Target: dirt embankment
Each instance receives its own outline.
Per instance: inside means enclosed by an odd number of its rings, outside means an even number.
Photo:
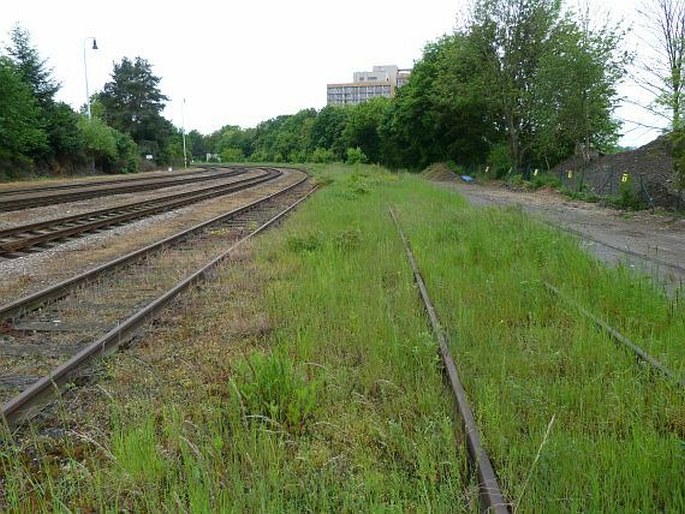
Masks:
[[[638,149],[597,157],[585,165],[579,157],[574,157],[556,166],[550,172],[558,176],[564,186],[573,191],[585,190],[594,193],[600,197],[620,196],[622,188],[631,187],[646,206],[670,209],[682,209],[685,205],[685,193],[675,191],[673,176],[672,146],[667,136],[662,136]]]

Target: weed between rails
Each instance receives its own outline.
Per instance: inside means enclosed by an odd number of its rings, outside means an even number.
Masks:
[[[3,507],[8,511],[97,510],[225,512],[378,511],[476,512],[476,489],[467,465],[462,440],[440,372],[439,361],[399,239],[385,208],[388,203],[396,206],[449,339],[486,445],[507,495],[519,512],[600,511],[685,511],[685,487],[682,481],[684,406],[683,394],[638,366],[605,336],[557,302],[541,284],[550,281],[653,351],[664,353],[675,370],[685,359],[675,343],[683,340],[683,304],[670,302],[650,285],[620,270],[607,270],[581,252],[573,239],[531,221],[518,210],[470,209],[461,197],[408,176],[393,175],[371,167],[327,167],[316,169],[320,182],[330,184],[293,215],[280,230],[258,240],[253,258],[243,258],[217,272],[215,278],[178,303],[165,322],[152,327],[135,350],[107,361],[100,389],[80,390],[65,412],[62,437],[33,433],[38,465],[11,444],[0,455],[3,474]]]

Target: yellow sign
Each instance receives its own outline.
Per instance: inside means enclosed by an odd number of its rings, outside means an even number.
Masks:
[[[539,170],[537,169],[535,169],[533,175],[534,176],[538,176],[538,174]]]
[[[568,179],[572,179],[573,177],[573,170],[568,170],[567,173],[567,177]]]
[[[629,178],[629,174],[627,173],[623,173],[621,180],[623,184],[624,183],[628,182]]]

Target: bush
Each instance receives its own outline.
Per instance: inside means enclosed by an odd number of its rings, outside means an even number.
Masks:
[[[490,169],[489,176],[497,178],[501,178],[511,171],[515,169],[516,165],[510,154],[509,148],[506,143],[500,143],[493,146],[488,155],[487,162]]]
[[[609,198],[607,202],[611,205],[620,209],[637,211],[645,208],[645,204],[639,195],[631,179],[629,179],[621,183],[619,190],[619,194],[617,197]]]
[[[358,147],[354,148],[348,148],[346,154],[346,162],[349,164],[361,164],[367,162],[367,157],[362,150]]]
[[[318,147],[310,154],[310,162],[319,163],[329,163],[335,161],[335,154],[331,150],[324,148]]]
[[[244,154],[242,149],[238,148],[224,148],[220,153],[220,158],[222,162],[244,162],[245,160]]]

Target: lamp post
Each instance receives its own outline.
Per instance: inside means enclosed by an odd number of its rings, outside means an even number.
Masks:
[[[182,115],[182,142],[183,148],[184,168],[186,169],[188,168],[188,164],[186,148],[185,122],[184,113],[185,102],[185,98],[183,98],[181,113]]]
[[[84,39],[83,42],[83,54],[84,62],[85,80],[85,84],[87,104],[87,113],[89,121],[92,119],[91,106],[89,91],[88,81],[87,58],[87,53],[86,42],[92,39],[92,50],[96,50],[98,49],[96,41],[96,38],[91,36]]]

